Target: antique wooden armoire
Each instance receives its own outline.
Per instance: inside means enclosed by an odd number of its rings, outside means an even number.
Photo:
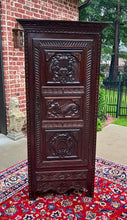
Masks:
[[[34,199],[38,192],[45,192],[51,190],[55,191],[59,193],[63,193],[71,189],[76,189],[81,190],[86,189],[86,196],[93,196],[94,188],[95,158],[96,134],[97,105],[98,101],[99,68],[100,66],[101,36],[102,30],[108,23],[97,23],[62,21],[32,20],[20,19],[16,20],[23,26],[25,35],[25,64],[26,80],[27,102],[28,143],[28,161],[29,183],[29,195],[30,199]]]

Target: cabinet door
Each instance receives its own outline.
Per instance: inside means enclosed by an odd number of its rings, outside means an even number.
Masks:
[[[107,23],[80,22],[40,20],[16,19],[24,27],[25,45],[25,65],[26,81],[27,103],[27,117],[28,139],[28,160],[29,182],[29,195],[30,199],[35,198],[37,191],[42,191],[54,190],[59,193],[63,193],[70,189],[87,189],[87,196],[93,196],[94,188],[95,158],[96,136],[97,103],[98,99],[99,75],[101,44],[101,30],[109,24]]]
[[[93,107],[90,108],[90,103],[94,101],[94,93],[91,97],[91,80],[96,80],[92,76],[91,71],[94,61],[92,60],[92,56],[94,49],[94,43],[93,39],[68,39],[40,38],[32,38],[32,55],[33,65],[34,87],[35,119],[35,164],[36,162],[35,173],[38,189],[47,187],[48,183],[50,188],[52,184],[48,181],[56,181],[55,184],[58,190],[57,181],[63,181],[70,180],[71,184],[70,189],[72,186],[72,182],[75,186],[77,180],[83,183],[79,185],[79,189],[84,184],[88,177],[88,167],[89,159],[88,155],[90,150],[90,135],[89,133],[91,124],[91,120],[93,120]],[[44,185],[46,180],[47,181],[46,186]],[[44,184],[42,184],[43,180]]]

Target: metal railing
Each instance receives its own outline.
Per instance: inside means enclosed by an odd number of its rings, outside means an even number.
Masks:
[[[112,81],[110,79],[108,80],[104,80],[103,82],[105,90],[106,109],[106,113],[113,116],[114,117],[123,116],[127,116],[127,74],[119,74],[119,76],[118,80]]]

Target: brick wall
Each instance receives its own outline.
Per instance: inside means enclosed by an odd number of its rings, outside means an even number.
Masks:
[[[24,59],[24,48],[14,48],[13,35],[12,29],[15,28],[16,22],[16,18],[26,18],[24,19],[30,18],[35,19],[66,20],[78,20],[78,0],[1,0],[1,9],[2,13],[1,16],[2,36],[3,58],[3,62],[5,82],[6,103],[7,115],[7,124],[9,124],[8,115],[8,107],[9,101],[11,97],[17,97],[19,100],[20,108],[26,116],[26,107],[25,86],[25,82]]]

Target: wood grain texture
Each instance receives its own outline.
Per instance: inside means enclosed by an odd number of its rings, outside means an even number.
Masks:
[[[26,68],[27,109],[28,121],[28,154],[29,188],[29,195],[30,199],[35,199],[37,192],[45,192],[52,189],[58,193],[64,193],[70,189],[86,190],[88,196],[93,196],[94,190],[95,157],[96,141],[96,126],[97,112],[98,92],[99,72],[100,60],[101,38],[101,31],[108,23],[69,22],[59,21],[29,20],[17,20],[23,25],[25,32],[25,46]]]

